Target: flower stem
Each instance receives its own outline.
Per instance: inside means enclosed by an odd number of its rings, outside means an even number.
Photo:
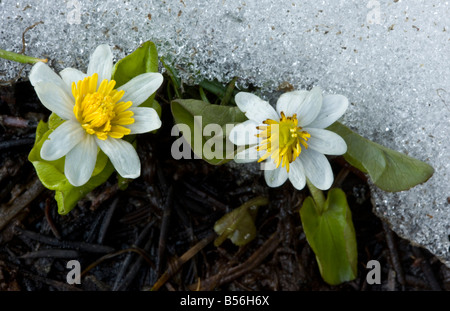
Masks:
[[[40,61],[45,63],[49,60],[45,59],[42,59],[29,56],[12,52],[1,49],[0,50],[0,58],[2,58],[21,63],[30,64],[34,64]]]
[[[318,213],[321,214],[326,210],[324,210],[325,202],[325,197],[322,191],[314,186],[307,178],[306,181],[306,182],[312,197],[318,210]]]

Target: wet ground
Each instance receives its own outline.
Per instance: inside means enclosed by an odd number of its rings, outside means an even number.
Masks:
[[[138,135],[138,151],[142,165],[142,176],[131,182],[125,190],[119,190],[115,175],[81,201],[73,211],[65,216],[58,215],[53,193],[42,186],[27,158],[34,141],[34,134],[38,121],[48,119],[49,112],[39,102],[29,82],[20,80],[0,88],[0,291],[108,291],[115,290],[138,291],[152,288],[162,291],[184,290],[305,291],[327,290],[334,291],[413,291],[450,289],[450,270],[425,250],[414,246],[391,231],[388,226],[373,214],[369,188],[363,175],[349,167],[342,157],[330,158],[336,177],[335,183],[345,191],[352,211],[358,246],[358,277],[353,281],[336,286],[327,285],[321,278],[314,254],[309,246],[303,233],[298,211],[308,191],[297,191],[288,183],[279,188],[273,189],[267,187],[262,176],[243,175],[231,165],[213,166],[201,160],[174,160],[170,154],[170,147],[175,138],[169,135],[173,123],[168,103],[162,92],[157,98],[163,108],[163,126],[157,134]],[[255,239],[243,247],[237,247],[228,240],[218,247],[214,246],[214,223],[227,212],[258,195],[269,198],[269,205],[260,208],[256,219],[257,235]],[[77,260],[81,263],[82,277],[80,285],[70,285],[65,280],[70,269],[65,266],[69,260]],[[381,284],[368,284],[366,264],[371,260],[378,260],[381,265]]]

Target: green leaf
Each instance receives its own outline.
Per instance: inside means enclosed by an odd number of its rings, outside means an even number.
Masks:
[[[200,100],[186,99],[178,99],[171,102],[171,106],[172,114],[177,125],[185,124],[189,129],[190,133],[182,133],[186,140],[196,155],[200,156],[210,164],[217,165],[225,163],[233,159],[234,153],[234,145],[227,139],[227,130],[226,125],[240,123],[247,119],[243,113],[236,107],[214,105],[206,103]],[[211,135],[203,135],[205,127],[210,124],[216,124],[221,128],[216,131],[211,131]]]
[[[78,201],[86,196],[90,192],[105,182],[111,175],[114,171],[114,168],[110,161],[108,161],[104,168],[98,175],[94,176],[85,184],[79,187],[75,187],[71,185],[70,188],[55,192],[55,200],[57,201],[58,209],[58,214],[64,215],[68,213],[77,205]]]
[[[52,112],[49,117],[48,122],[48,129],[54,130],[55,129],[65,121],[65,120],[61,118],[56,114]]]
[[[234,98],[233,93],[235,87],[235,83],[237,79],[237,77],[236,77],[232,79],[232,80],[228,85],[226,89],[226,91],[221,101],[220,105],[228,105],[229,101],[230,103],[231,98]]]
[[[37,128],[35,144],[29,154],[28,159],[34,166],[39,179],[46,188],[56,191],[55,198],[58,204],[58,211],[62,214],[66,214],[76,206],[78,200],[82,198],[89,192],[106,181],[112,173],[114,169],[107,156],[99,149],[96,164],[91,179],[84,185],[80,187],[75,187],[70,184],[64,173],[65,156],[55,161],[46,161],[41,158],[40,153],[43,144],[56,127],[65,122],[56,115],[51,113],[48,123],[40,121]]]
[[[228,238],[237,246],[243,246],[253,240],[256,235],[256,228],[254,222],[259,206],[268,204],[267,198],[261,197],[257,197],[245,203],[224,216],[215,223],[214,228],[215,232],[220,236],[213,242],[216,247],[220,245]]]
[[[48,137],[53,131],[48,129],[48,124],[42,121],[41,120],[36,131],[36,142],[29,154],[28,159],[34,166],[38,176],[42,183],[45,187],[51,190],[61,190],[70,188],[71,186],[64,174],[64,158],[59,159],[54,161],[46,161],[41,158],[40,153],[43,144]]]
[[[231,84],[227,87],[224,86],[219,82],[215,80],[213,81],[205,80],[201,82],[200,82],[199,86],[217,96],[221,101],[222,102],[226,96],[230,97],[226,100],[232,105],[236,105],[234,98],[238,91],[234,88],[234,84],[235,83]],[[230,95],[226,95],[228,91]],[[234,79],[234,83],[235,82],[236,79]],[[233,85],[233,87],[230,86]]]
[[[300,214],[304,232],[308,242],[315,254],[322,277],[328,284],[335,285],[355,279],[357,275],[357,249],[355,233],[352,221],[351,212],[348,206],[345,194],[341,189],[335,188],[329,191],[322,212],[316,207],[314,200],[310,197],[306,198],[300,210]]]
[[[327,128],[337,133],[347,142],[347,153],[343,156],[351,165],[368,174],[373,182],[381,189],[385,191],[395,192],[407,190],[417,185],[425,182],[433,175],[434,171],[433,167],[426,163],[380,145],[364,138],[340,123],[337,122]]]
[[[161,57],[161,62],[164,68],[166,69],[167,73],[169,76],[176,94],[177,98],[182,98],[181,93],[182,93],[181,86],[181,82],[178,76],[178,74],[176,70],[169,64],[165,62],[163,57]]]
[[[147,41],[141,45],[132,53],[120,60],[116,63],[113,70],[112,79],[116,81],[116,87],[120,86],[126,83],[135,77],[141,74],[149,72],[158,72],[159,67],[158,62],[158,56],[156,47],[153,42]]]
[[[144,43],[132,53],[117,62],[113,69],[112,79],[116,81],[116,88],[126,83],[138,75],[149,72],[158,72],[159,66],[157,50],[155,44],[152,42],[148,41]],[[154,100],[156,94],[152,94],[145,102],[140,105],[140,107],[148,107],[153,108],[157,111],[159,116],[161,117],[161,108],[158,102]]]
[[[41,120],[42,121],[39,121],[36,131],[35,140],[35,144],[41,140],[43,136],[49,129],[48,123],[45,122]]]

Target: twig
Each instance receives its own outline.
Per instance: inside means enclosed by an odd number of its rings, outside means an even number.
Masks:
[[[103,244],[106,234],[106,233],[111,222],[112,217],[118,204],[118,198],[116,198],[111,205],[111,206],[108,210],[104,216],[104,217],[103,221],[99,230],[99,235],[97,241],[98,244]]]
[[[428,261],[423,255],[422,251],[417,247],[412,246],[412,249],[413,253],[416,258],[420,259],[420,264],[423,272],[430,286],[433,291],[440,291],[442,290],[436,278]]]
[[[215,207],[217,207],[222,210],[226,210],[228,207],[227,205],[221,202],[204,192],[196,188],[192,185],[186,182],[182,182],[191,192],[195,193],[195,197],[190,197],[197,200],[198,201],[205,201],[205,200],[210,203]]]
[[[404,273],[401,264],[398,252],[397,247],[393,233],[386,222],[382,222],[383,228],[385,232],[386,241],[388,246],[393,267],[397,275],[397,279],[400,284],[401,284],[402,288],[402,290],[405,290],[405,287],[406,283]]]
[[[20,54],[24,54],[26,49],[26,45],[25,36],[26,32],[27,32],[35,27],[40,24],[44,24],[44,22],[42,21],[40,21],[26,28],[24,32],[22,34],[22,49],[20,53]]]
[[[423,280],[416,277],[410,275],[406,275],[405,278],[407,284],[416,288],[430,289],[428,288],[430,287],[427,282],[423,281]]]
[[[23,267],[20,267],[9,262],[0,261],[0,266],[4,266],[14,270],[26,277],[27,277],[35,281],[47,284],[59,290],[70,291],[82,291],[82,289],[76,287],[65,283],[54,280],[53,280],[36,275],[30,272],[23,269]]]
[[[217,235],[214,232],[209,235],[200,241],[191,248],[180,257],[172,264],[168,268],[160,278],[156,282],[151,289],[152,291],[156,291],[170,279],[181,267],[184,264],[194,256],[202,249],[211,242],[212,242]]]
[[[26,186],[28,190],[14,200],[10,206],[6,205],[0,206],[0,231],[17,215],[24,209],[45,189],[40,180],[36,177],[31,183]]]
[[[81,273],[80,278],[82,277],[88,272],[99,264],[106,260],[120,255],[129,252],[134,252],[138,254],[144,258],[151,266],[154,266],[154,264],[147,253],[143,250],[137,247],[131,247],[129,248],[120,250],[116,252],[104,255],[93,263],[91,264]]]
[[[5,127],[24,128],[36,128],[37,125],[36,122],[19,117],[12,116],[6,115],[0,115],[0,124]]]
[[[346,168],[355,175],[361,180],[365,182],[367,182],[368,179],[366,175],[362,172],[348,163],[344,158],[343,156],[338,156],[333,159],[333,160],[337,162],[340,165]]]
[[[113,291],[117,290],[119,286],[119,283],[122,279],[131,261],[132,257],[132,253],[129,254],[128,253],[122,265],[121,269],[117,275],[116,280],[113,287]],[[155,222],[154,220],[149,223],[146,226],[139,235],[133,246],[134,247],[139,247],[143,240],[147,237],[148,233]]]
[[[172,185],[169,189],[166,200],[164,208],[161,226],[159,239],[158,252],[157,262],[156,266],[157,274],[160,275],[162,268],[161,263],[163,259],[166,246],[166,241],[168,233],[173,204],[173,188]]]
[[[345,166],[339,172],[336,177],[331,188],[335,188],[340,187],[343,182],[346,178],[350,172],[349,168]]]
[[[151,215],[152,211],[149,207],[145,205],[141,207],[132,212],[126,214],[126,215],[119,219],[119,222],[130,226],[135,225],[135,224],[140,222],[147,217]],[[160,211],[159,208],[158,211]]]
[[[20,258],[40,258],[44,257],[49,258],[66,258],[71,259],[78,258],[80,257],[80,253],[78,251],[61,249],[43,249],[45,250],[41,250],[27,253],[19,257]]]
[[[119,188],[117,183],[116,183],[111,186],[104,189],[104,191],[99,194],[97,194],[92,198],[92,202],[90,208],[92,210],[94,210],[99,207],[102,203],[106,201],[112,197],[118,192]],[[93,197],[94,193],[93,193],[92,192],[89,196]]]
[[[144,260],[144,257],[140,256],[136,261],[131,267],[127,275],[120,285],[117,289],[118,291],[125,290],[126,290],[135,278],[141,267]],[[152,239],[149,239],[145,245],[143,250],[147,253],[152,243]]]
[[[200,290],[212,290],[212,288],[228,283],[236,279],[241,276],[245,273],[255,268],[271,253],[277,248],[280,242],[280,237],[278,232],[273,233],[269,239],[256,251],[243,263],[235,267],[229,269],[223,273],[222,272],[207,279],[201,282]],[[192,290],[196,289],[198,284],[193,284],[188,287]]]
[[[0,151],[1,151],[17,147],[26,146],[30,146],[34,144],[35,139],[31,137],[26,137],[28,138],[20,138],[20,139],[4,141],[0,142]]]
[[[61,238],[61,236],[55,225],[51,216],[51,214],[50,210],[51,206],[50,199],[48,198],[46,199],[45,210],[45,216],[48,223],[52,232],[59,241]]]
[[[63,241],[58,240],[58,239],[46,236],[30,231],[22,229],[18,227],[14,228],[23,236],[27,238],[41,242],[49,245],[56,246],[63,248],[75,249],[76,250],[93,253],[109,253],[115,250],[114,248],[107,246],[95,244],[91,244],[83,242]]]

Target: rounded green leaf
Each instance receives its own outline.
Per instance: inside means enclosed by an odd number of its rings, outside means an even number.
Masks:
[[[178,99],[171,102],[171,110],[176,124],[184,124],[188,126],[190,130],[189,137],[185,136],[187,141],[196,155],[201,155],[204,160],[213,165],[219,165],[232,160],[235,152],[232,142],[227,141],[226,133],[226,124],[234,124],[242,122],[247,119],[244,114],[240,111],[238,107],[222,106],[209,104],[200,100],[188,99]],[[211,136],[203,135],[205,128],[210,124],[218,125],[221,129],[219,133],[214,133],[215,136]],[[219,151],[219,157],[207,151],[211,148],[204,148],[213,145],[223,147]]]
[[[259,206],[265,205],[269,204],[267,198],[263,197],[257,197],[248,201],[239,207],[230,212],[225,215],[215,223],[214,228],[215,232],[220,236],[213,242],[216,247],[220,245],[228,238],[237,246],[242,246],[253,240],[256,235],[256,228],[254,222]]]
[[[116,88],[126,83],[135,77],[141,74],[151,72],[158,72],[159,66],[159,61],[156,46],[152,41],[147,41],[141,45],[132,53],[117,62],[113,69],[112,79],[116,81]],[[155,109],[161,118],[161,108],[158,102],[154,100],[156,94],[152,94],[145,102],[140,105],[142,107],[149,107]]]
[[[116,87],[120,86],[126,83],[135,77],[141,74],[149,72],[158,72],[159,66],[158,56],[156,47],[153,42],[147,41],[141,45],[133,52],[117,62],[114,67],[112,77],[112,79],[116,81]]]
[[[433,175],[434,171],[433,167],[426,163],[380,145],[364,138],[338,122],[327,128],[337,133],[347,142],[347,151],[344,157],[351,165],[368,174],[373,182],[381,189],[387,191],[394,192],[407,190],[417,185],[425,182]]]
[[[54,161],[46,161],[41,158],[40,153],[43,144],[53,130],[48,130],[48,125],[41,121],[38,126],[36,133],[36,140],[35,144],[29,154],[28,158],[35,168],[37,174],[43,185],[47,188],[51,190],[63,190],[67,189],[71,187],[71,185],[67,179],[64,174],[64,158],[59,159]]]
[[[104,168],[100,173],[93,177],[85,184],[79,187],[70,186],[70,188],[58,191],[55,192],[55,200],[57,201],[58,209],[58,214],[64,215],[68,213],[77,205],[78,201],[86,196],[90,192],[105,182],[111,175],[114,171],[114,168],[110,161],[108,161]]]
[[[346,198],[345,194],[341,189],[333,188],[328,193],[328,197],[324,205],[323,210],[319,210],[316,206],[314,200],[310,197],[306,198],[300,210],[300,214],[304,232],[308,242],[315,254],[322,277],[328,284],[335,285],[352,280],[357,277],[357,249],[355,233],[350,210]]]
[[[46,188],[56,191],[55,198],[58,204],[58,210],[60,214],[66,214],[75,207],[78,201],[95,188],[105,182],[113,172],[114,168],[105,154],[99,149],[93,174],[89,181],[84,185],[80,187],[73,187],[64,174],[65,156],[55,161],[48,161],[41,159],[40,152],[43,144],[56,127],[64,121],[54,114],[49,117],[49,123],[41,121],[36,130],[36,137],[35,144],[29,154],[28,159],[34,166],[39,179]]]

